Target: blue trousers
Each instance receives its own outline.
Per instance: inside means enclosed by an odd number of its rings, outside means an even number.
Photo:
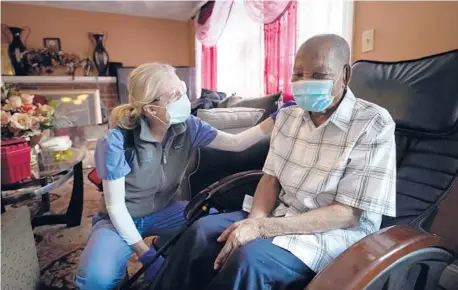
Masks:
[[[271,240],[265,239],[257,239],[241,247],[234,252],[223,267],[218,271],[213,270],[214,261],[224,244],[216,241],[217,237],[228,227],[233,223],[246,218],[247,214],[243,212],[232,212],[207,216],[199,220],[186,231],[169,253],[160,272],[156,277],[151,289],[158,290],[243,290],[282,289],[303,289],[316,274],[300,260],[289,252],[273,244]]]
[[[112,289],[125,277],[127,263],[133,251],[129,245],[121,238],[113,225],[107,216],[95,216],[93,219],[93,227],[87,244],[81,256],[75,278],[75,282],[79,289],[99,290]],[[155,235],[161,236],[161,240],[169,238],[184,222],[183,210],[188,202],[175,201],[163,209],[141,218],[133,218],[135,224],[140,234],[144,237]]]

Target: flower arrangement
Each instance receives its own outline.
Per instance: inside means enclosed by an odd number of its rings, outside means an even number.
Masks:
[[[40,134],[44,130],[52,127],[54,116],[54,109],[52,106],[34,103],[34,95],[32,95],[21,93],[13,87],[9,86],[1,86],[1,139],[4,140],[23,137],[28,137]]]
[[[85,71],[85,75],[88,74],[92,66],[92,62],[89,58],[85,58],[81,59],[78,55],[74,54],[66,53],[62,51],[55,51],[44,48],[42,49],[30,49],[25,52],[29,64],[33,72],[38,73],[53,73],[56,68],[61,67],[65,67],[65,72],[69,75],[74,75],[75,71],[78,67],[82,67]]]

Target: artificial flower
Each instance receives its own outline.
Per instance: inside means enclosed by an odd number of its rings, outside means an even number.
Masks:
[[[40,129],[40,123],[41,123],[39,118],[37,117],[31,117],[31,125],[30,129],[34,131],[36,131]]]
[[[21,131],[29,130],[31,128],[32,124],[32,117],[27,114],[21,113],[14,113],[10,119],[10,124],[9,122],[8,128],[14,135],[18,135]]]
[[[50,106],[45,104],[46,105],[39,105],[39,111],[42,112],[49,114],[53,114],[54,112],[54,108]]]
[[[21,96],[22,103],[25,105],[32,105],[33,103],[34,98],[35,96],[33,95],[22,93]]]
[[[26,113],[33,114],[36,108],[37,107],[31,104],[24,104],[19,108],[19,112],[22,113]]]
[[[10,108],[10,110],[15,110],[19,109],[22,105],[22,101],[20,97],[15,95],[12,95],[11,97],[10,95],[6,101],[8,108]]]
[[[10,122],[11,114],[8,112],[1,110],[1,126],[5,126]]]

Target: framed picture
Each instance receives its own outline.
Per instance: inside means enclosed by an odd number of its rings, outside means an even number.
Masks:
[[[52,51],[60,51],[61,49],[61,45],[60,38],[45,38],[43,39],[44,45],[44,47]]]

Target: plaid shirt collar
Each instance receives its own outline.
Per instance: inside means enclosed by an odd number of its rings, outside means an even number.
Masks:
[[[351,88],[347,88],[345,95],[342,100],[335,112],[331,115],[327,122],[324,125],[326,126],[330,121],[342,130],[346,132],[349,128],[351,119],[353,114],[353,110],[356,102],[356,98],[350,89]],[[304,116],[305,121],[311,121],[310,113],[306,112]]]

